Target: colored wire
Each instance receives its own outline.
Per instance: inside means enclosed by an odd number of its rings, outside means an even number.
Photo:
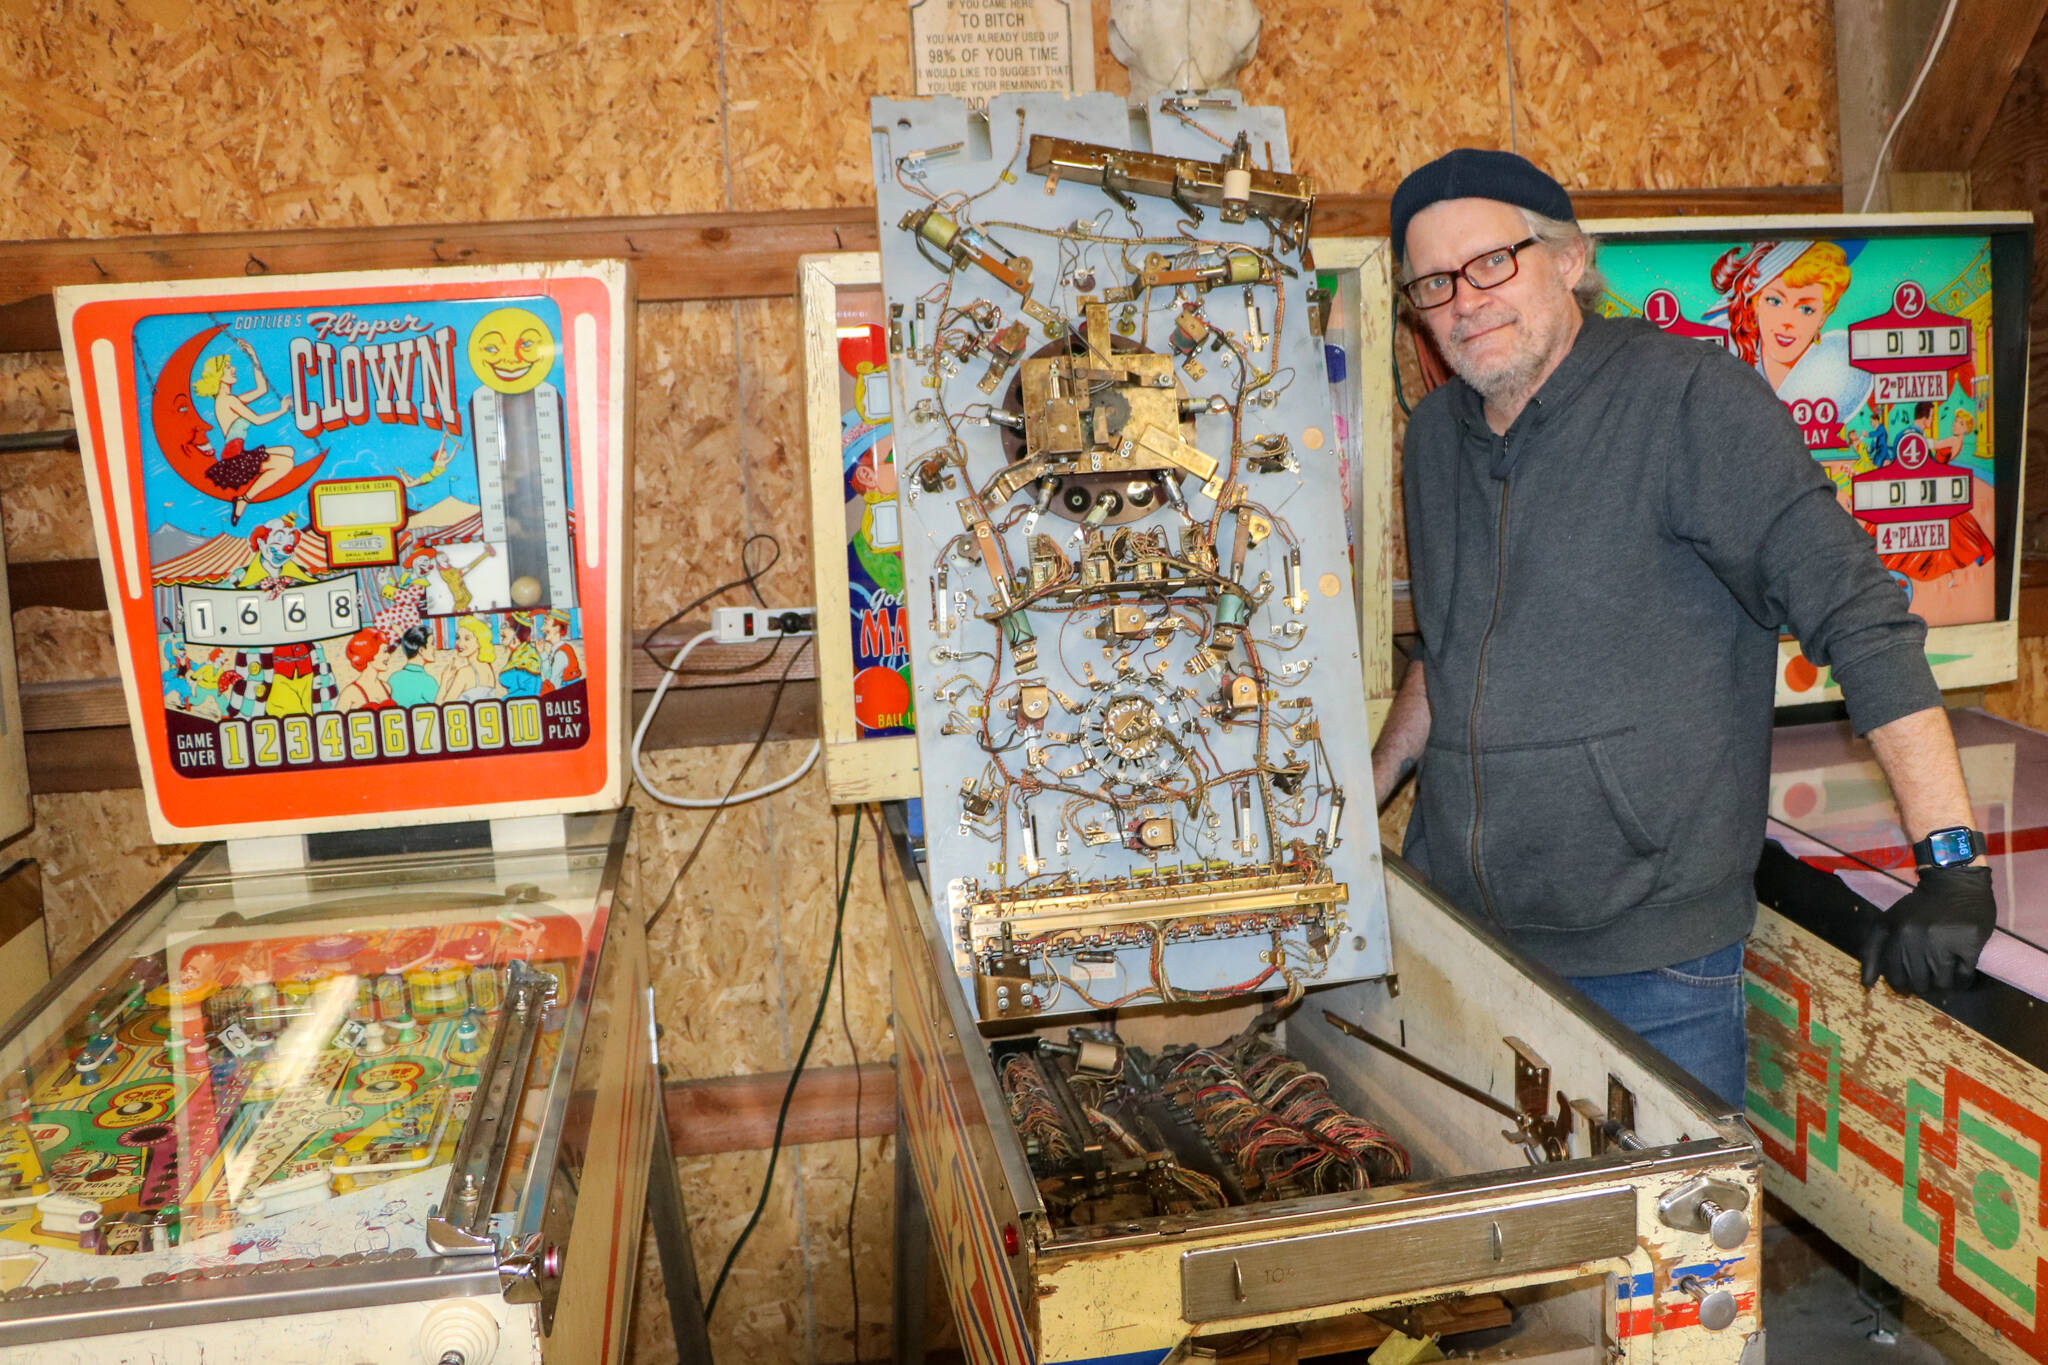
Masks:
[[[842,973],[839,980],[839,1011],[842,1030],[852,1061],[855,1082],[853,1171],[845,1225],[853,1327],[852,1338],[854,1361],[860,1360],[861,1306],[855,1236],[855,1224],[861,1176],[860,1144],[863,1097],[861,1059],[850,1023],[847,1000],[847,975]],[[838,863],[839,827],[834,817],[834,865]],[[857,826],[861,817],[857,810],[852,818]]]

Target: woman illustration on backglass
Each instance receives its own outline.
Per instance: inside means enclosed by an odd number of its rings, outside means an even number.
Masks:
[[[251,347],[239,338],[233,340],[247,361],[252,380],[250,387],[238,394],[233,388],[241,376],[234,358],[225,352],[207,358],[191,388],[194,395],[213,399],[215,422],[221,429],[225,443],[216,461],[204,471],[206,479],[231,500],[230,525],[237,524],[247,504],[289,474],[294,465],[294,451],[288,446],[253,444],[254,429],[270,424],[286,414],[287,408],[282,402],[273,412],[259,414],[250,406],[269,393],[269,383]]]
[[[1710,280],[1723,299],[1706,318],[1727,326],[1730,347],[1763,375],[1787,407],[1830,402],[1848,448],[1815,450],[1847,506],[1850,475],[1893,462],[1902,431],[1873,400],[1874,377],[1850,364],[1847,330],[1827,330],[1827,323],[1852,282],[1851,264],[1865,243],[1794,240],[1748,244],[1731,249],[1716,260]],[[1881,556],[1917,611],[1932,623],[1978,618],[1973,599],[1995,548],[1973,510],[1952,519],[1947,549]],[[1989,488],[1980,482],[1974,506],[1987,507]]]
[[[1825,331],[1826,324],[1853,278],[1850,263],[1862,244],[1839,245],[1828,241],[1759,242],[1728,251],[1713,266],[1712,283],[1724,300],[1706,316],[1709,323],[1725,319],[1732,349],[1762,374],[1785,403],[1831,401],[1841,422],[1846,426],[1870,398],[1873,377],[1851,365],[1846,331]]]

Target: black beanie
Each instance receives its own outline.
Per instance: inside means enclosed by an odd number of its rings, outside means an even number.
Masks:
[[[1397,188],[1391,203],[1391,239],[1398,259],[1406,256],[1405,234],[1415,214],[1440,201],[1462,198],[1483,198],[1514,205],[1552,219],[1575,221],[1575,211],[1563,186],[1524,157],[1508,151],[1458,148],[1410,173]]]

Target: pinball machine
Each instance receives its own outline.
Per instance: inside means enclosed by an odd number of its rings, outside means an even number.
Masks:
[[[0,1033],[0,1360],[512,1363],[620,1358],[659,1112],[646,955],[637,919],[617,897],[626,844],[624,619],[632,284],[619,262],[71,288],[57,297],[100,553],[152,832],[165,843],[209,839],[36,996]]]
[[[1763,1151],[1765,1186],[1876,1273],[1940,1316],[1994,1360],[2048,1361],[2041,1292],[2048,1287],[2048,1229],[2039,1168],[2048,1148],[2048,1059],[2038,1021],[2048,982],[2035,864],[2048,778],[2048,740],[1957,699],[1949,711],[1978,828],[1986,833],[2000,915],[1974,985],[1915,998],[1861,985],[1859,950],[1875,920],[1912,886],[1914,863],[1889,787],[1869,748],[1831,708],[1841,691],[1789,638],[1781,640],[1766,852],[1758,874],[1759,918],[1745,957],[1749,1065],[1745,1109]],[[1798,423],[1810,451],[1927,629],[1927,660],[1943,689],[1981,689],[2019,676],[2019,533],[2029,374],[2027,334],[2034,224],[2026,213],[1979,212],[1806,218],[1633,220],[1591,224],[1609,286],[1599,308],[1729,349],[1758,367]]]
[[[1436,1341],[1503,1359],[1759,1362],[1758,1157],[1746,1125],[1559,981],[1435,895],[1379,844],[1366,802],[1370,729],[1390,696],[1390,259],[1385,242],[1313,237],[1314,181],[1291,172],[1280,114],[1217,90],[1127,112],[1121,96],[997,96],[981,114],[952,99],[874,101],[870,116],[882,251],[802,262],[814,520],[817,570],[826,779],[837,801],[888,801],[886,866],[898,1077],[897,1360],[922,1358],[923,1258],[932,1251],[968,1359],[980,1362],[1286,1361],[1364,1348],[1429,1360]]]

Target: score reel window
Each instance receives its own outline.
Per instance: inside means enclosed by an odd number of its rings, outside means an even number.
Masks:
[[[328,539],[330,565],[338,568],[396,563],[398,532],[407,522],[403,483],[397,477],[378,477],[325,481],[313,485],[309,491],[313,527]]]
[[[1968,475],[1946,475],[1934,477],[1904,476],[1856,482],[1853,489],[1854,510],[1858,513],[1923,508],[1961,508],[1970,506],[1973,495]]]

